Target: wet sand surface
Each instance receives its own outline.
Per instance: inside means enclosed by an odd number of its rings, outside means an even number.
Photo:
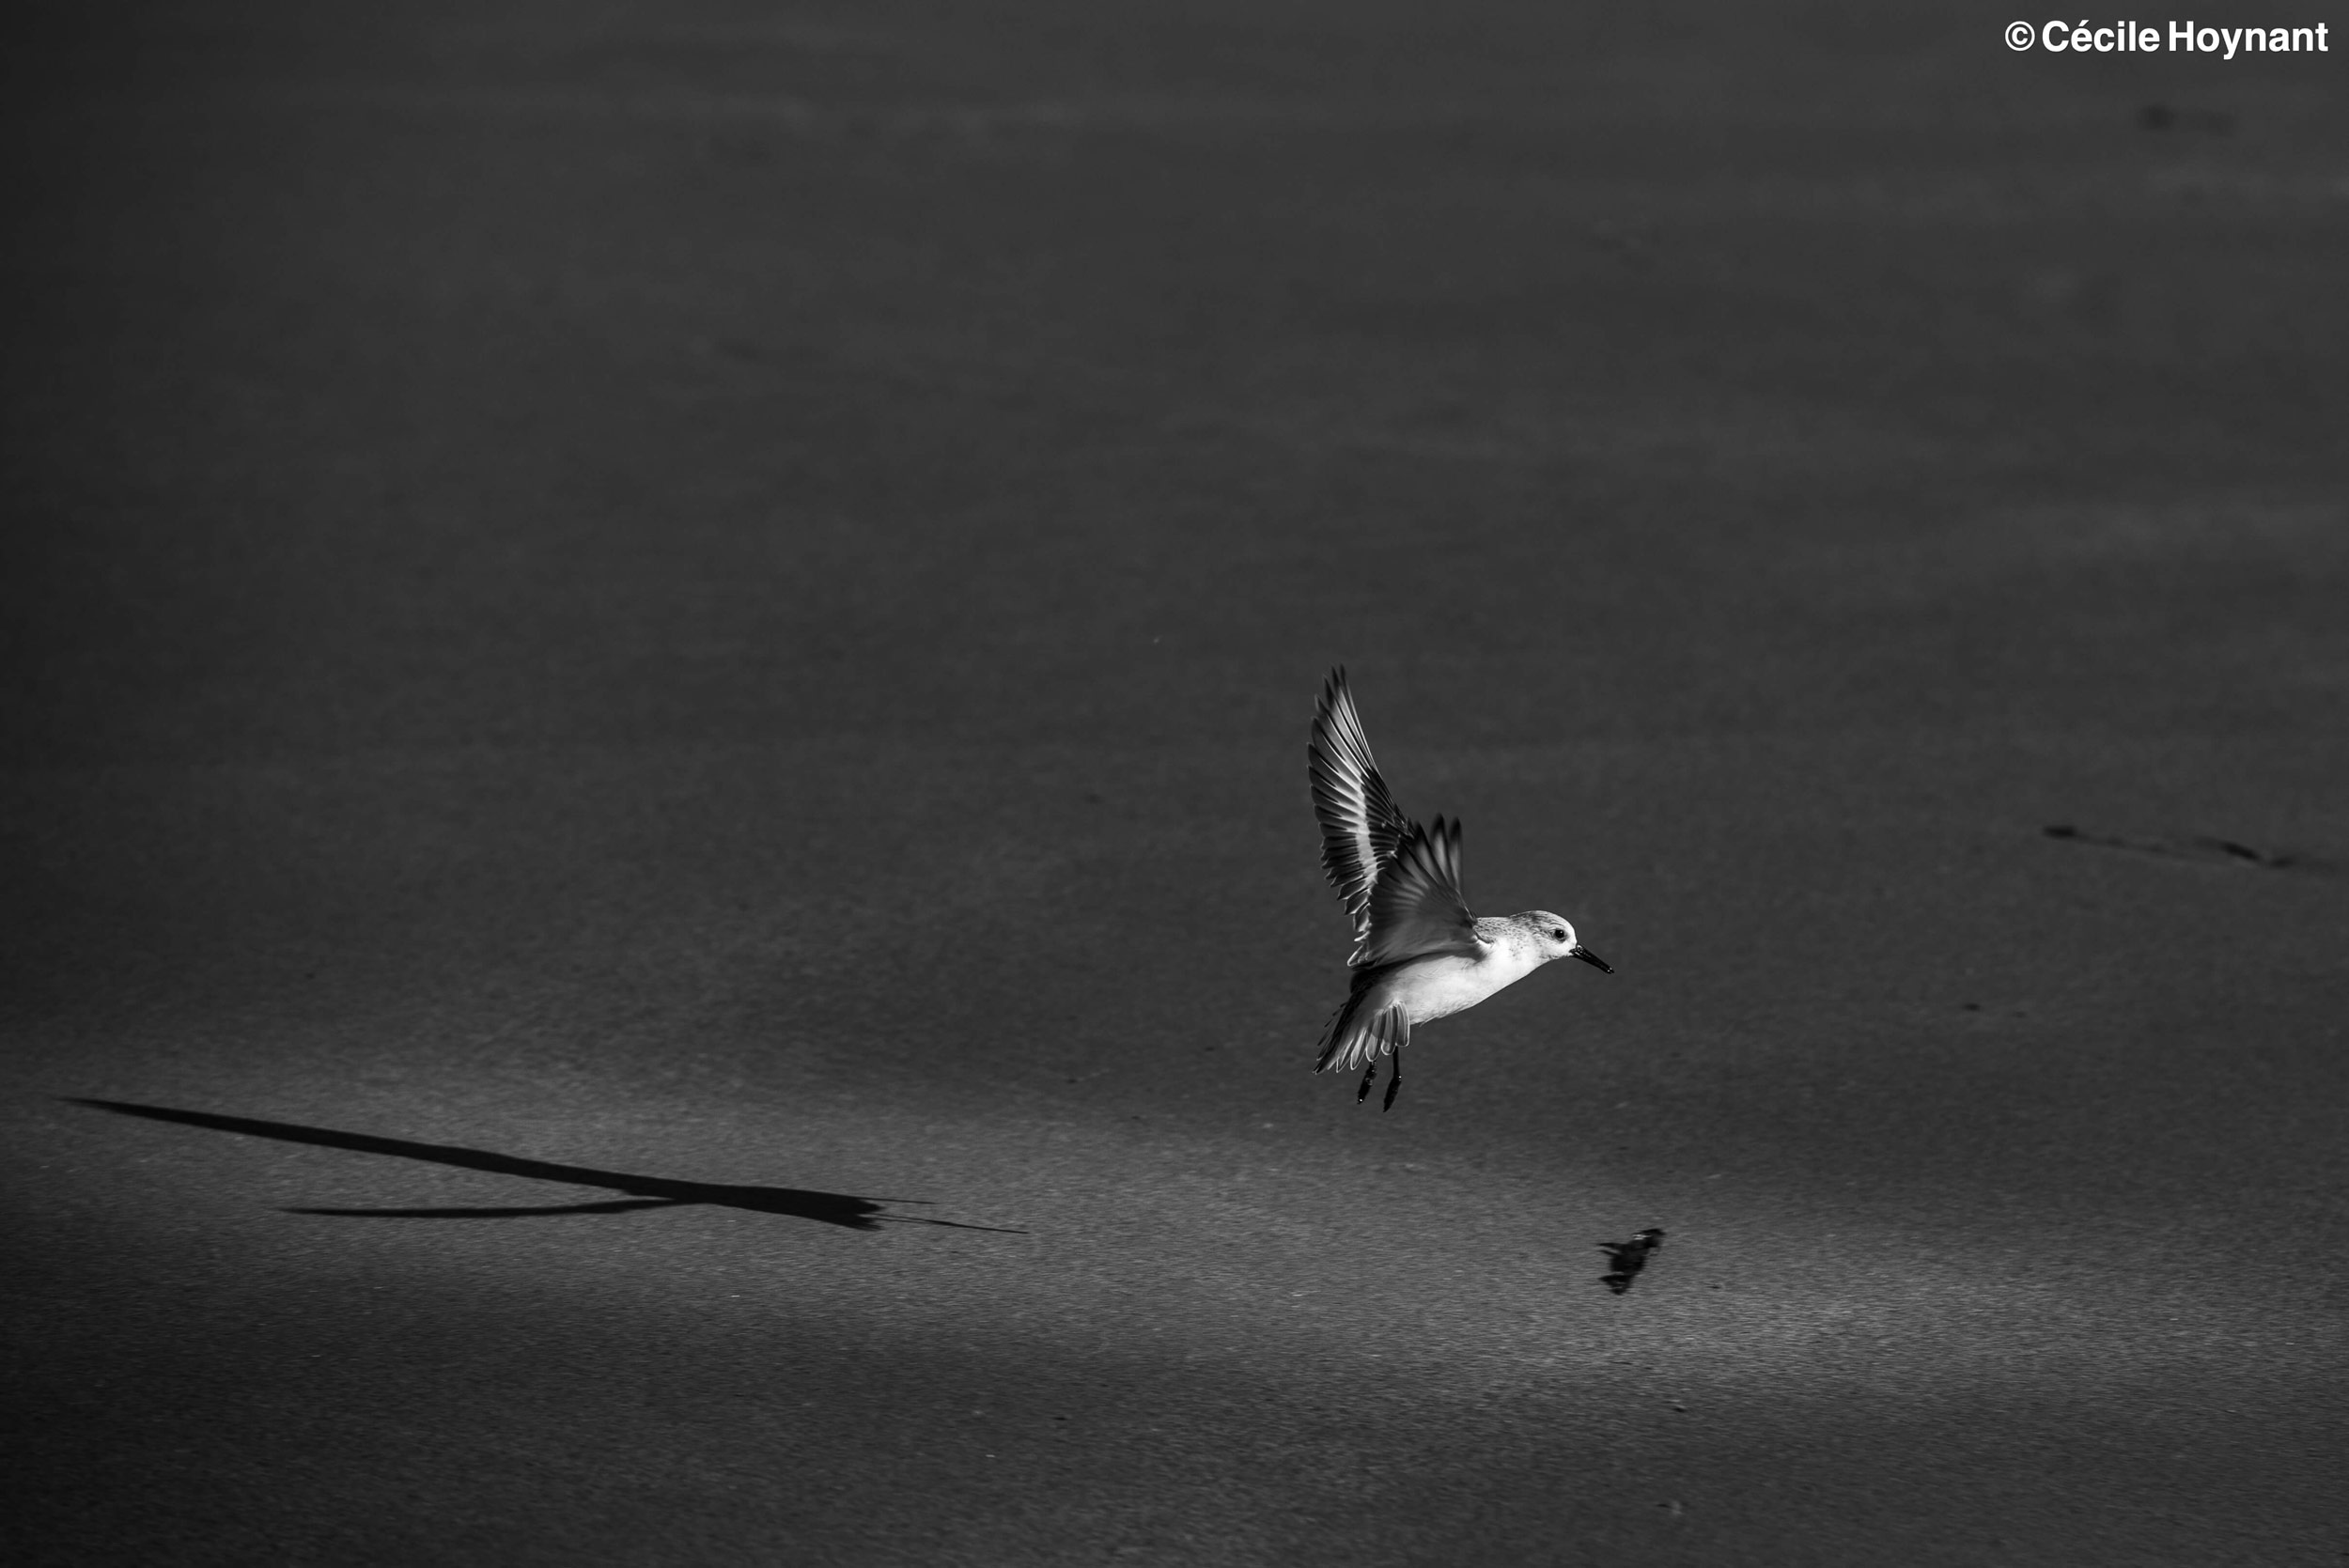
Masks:
[[[692,5],[54,10],[9,51],[0,795],[0,1141],[10,1560],[32,1563],[2338,1563],[2349,1550],[2349,112],[2337,54],[2260,61],[2010,54],[1997,15],[1756,9],[1559,17],[1548,8]],[[1565,911],[1618,974],[1559,965],[1423,1033],[1392,1115],[1307,1069],[1344,982],[1344,916],[1318,878],[1302,752],[1315,683],[1342,659],[1403,808],[1462,816],[1471,905]],[[1599,1243],[1668,1236],[1620,1296]]]

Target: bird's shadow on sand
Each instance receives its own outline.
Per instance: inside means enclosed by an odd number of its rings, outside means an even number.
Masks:
[[[284,1212],[307,1215],[390,1219],[512,1219],[549,1216],[624,1213],[657,1208],[701,1204],[786,1216],[863,1231],[878,1230],[883,1223],[909,1223],[1010,1234],[1024,1232],[888,1212],[887,1205],[924,1203],[920,1200],[866,1197],[794,1188],[716,1184],[642,1175],[538,1160],[454,1145],[443,1145],[265,1120],[96,1099],[72,1098],[71,1103],[122,1114],[278,1141],[398,1157],[471,1170],[617,1191],[627,1197],[547,1206],[292,1208]]]

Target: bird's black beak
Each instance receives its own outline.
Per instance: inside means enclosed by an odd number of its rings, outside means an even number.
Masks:
[[[1569,950],[1568,955],[1590,964],[1606,973],[1610,974],[1614,972],[1612,967],[1588,948],[1579,943]]]

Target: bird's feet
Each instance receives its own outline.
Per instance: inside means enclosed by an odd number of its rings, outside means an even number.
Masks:
[[[1391,1110],[1399,1091],[1400,1076],[1400,1056],[1398,1051],[1390,1078],[1389,1084],[1382,1102],[1382,1113]]]
[[[1359,1105],[1365,1102],[1376,1079],[1378,1066],[1377,1059],[1374,1057],[1370,1062],[1358,1090],[1357,1101]]]

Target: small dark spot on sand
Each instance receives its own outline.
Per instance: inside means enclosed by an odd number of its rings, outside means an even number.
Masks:
[[[2324,870],[2326,866],[2298,854],[2265,850],[2228,838],[2207,835],[2176,838],[2138,840],[2118,835],[2085,832],[2068,823],[2044,826],[2044,836],[2088,846],[2176,859],[2235,862],[2276,870],[2297,868]]]
[[[2290,867],[2295,863],[2295,856],[2265,851],[2232,840],[2217,838],[2204,838],[2195,841],[2198,846],[2230,857],[2265,867],[2279,869]]]
[[[2156,132],[2178,131],[2192,133],[2229,135],[2235,130],[2236,116],[2226,111],[2183,108],[2156,102],[2144,105],[2138,113],[2137,121],[2144,129]]]
[[[1599,1250],[1607,1253],[1614,1267],[1610,1272],[1601,1277],[1601,1281],[1614,1294],[1620,1296],[1626,1293],[1653,1252],[1659,1250],[1665,1233],[1659,1229],[1650,1228],[1639,1232],[1628,1242],[1598,1244]]]

